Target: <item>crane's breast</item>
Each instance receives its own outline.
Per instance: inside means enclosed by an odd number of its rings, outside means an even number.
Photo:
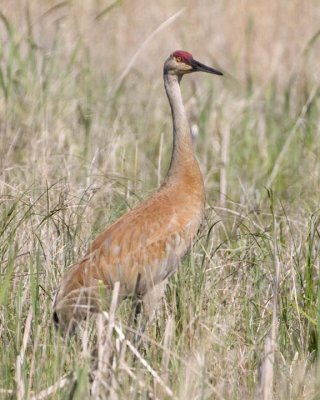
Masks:
[[[88,271],[98,279],[103,280],[107,286],[112,286],[116,281],[120,282],[123,297],[133,294],[136,290],[141,294],[145,293],[151,288],[173,274],[190,247],[199,227],[202,217],[202,213],[199,207],[192,209],[185,208],[165,214],[153,214],[148,218],[146,213],[123,223],[117,227],[111,229],[109,233],[95,250],[88,254],[86,258],[91,258]]]

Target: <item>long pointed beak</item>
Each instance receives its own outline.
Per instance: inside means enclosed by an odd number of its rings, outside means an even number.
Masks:
[[[218,70],[207,66],[201,63],[200,62],[193,59],[191,63],[193,70],[192,72],[200,71],[209,73],[219,75],[223,75],[223,73]]]

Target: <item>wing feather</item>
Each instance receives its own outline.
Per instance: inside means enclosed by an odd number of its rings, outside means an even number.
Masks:
[[[141,279],[139,291],[145,292],[151,287],[173,273],[190,246],[192,238],[196,232],[201,218],[198,207],[191,207],[189,202],[184,204],[170,201],[171,196],[162,194],[162,196],[152,197],[139,207],[126,214],[111,225],[101,234],[95,240],[90,247],[83,261],[91,260],[90,274],[110,285],[116,281],[120,281],[124,290],[128,293],[133,293],[135,285],[139,274]],[[190,218],[190,214],[194,214],[194,218]]]

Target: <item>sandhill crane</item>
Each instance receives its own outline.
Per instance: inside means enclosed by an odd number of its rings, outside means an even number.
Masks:
[[[63,329],[73,330],[77,322],[85,317],[89,311],[96,312],[101,309],[101,286],[105,291],[111,291],[116,281],[120,283],[119,301],[133,295],[141,297],[145,308],[149,309],[147,299],[150,294],[175,272],[179,264],[190,248],[202,220],[205,200],[204,186],[200,169],[194,154],[191,134],[180,91],[180,82],[184,74],[199,71],[220,75],[222,73],[195,60],[189,52],[179,50],[172,53],[165,62],[163,71],[164,85],[171,108],[173,124],[173,146],[171,162],[167,175],[159,189],[137,207],[119,218],[94,240],[84,258],[63,275],[54,300],[54,322]]]

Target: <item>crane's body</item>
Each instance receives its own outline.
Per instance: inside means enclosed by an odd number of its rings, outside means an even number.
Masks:
[[[180,91],[180,81],[183,74],[197,70],[219,74],[221,73],[194,60],[188,52],[176,51],[167,60],[164,67],[164,84],[172,111],[174,135],[172,157],[168,173],[160,188],[136,208],[119,218],[95,239],[84,258],[63,275],[54,304],[54,320],[65,329],[83,317],[89,311],[98,311],[101,294],[101,285],[110,292],[116,282],[120,282],[120,300],[134,294],[143,297],[173,274],[190,247],[202,220],[205,198],[203,179],[193,150],[191,134]]]

